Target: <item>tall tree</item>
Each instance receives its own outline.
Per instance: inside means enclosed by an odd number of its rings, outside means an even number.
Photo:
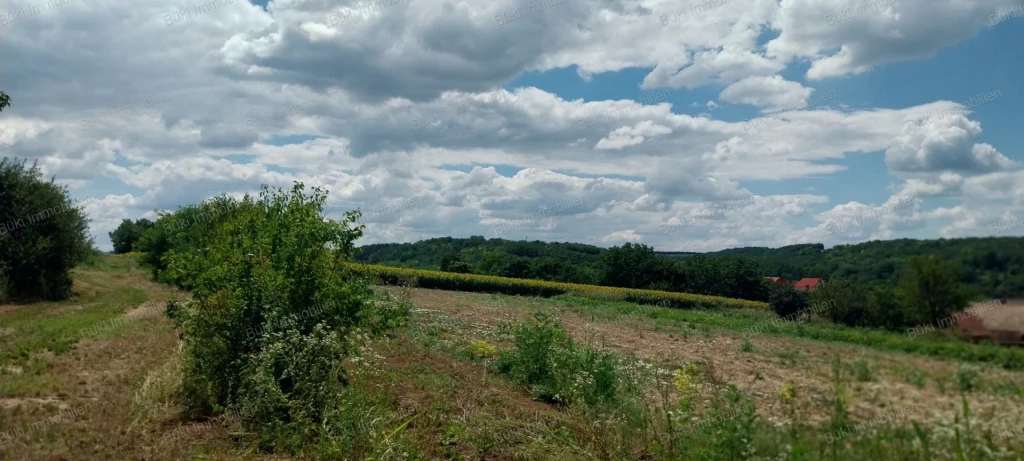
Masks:
[[[60,300],[70,296],[72,283],[70,271],[76,264],[83,261],[91,250],[87,218],[71,199],[66,188],[53,180],[45,181],[42,172],[35,164],[29,165],[22,161],[5,158],[0,159],[0,298],[19,300],[45,299]]]
[[[6,107],[10,106],[10,100],[9,96],[5,93],[1,91],[0,92],[0,112],[2,112],[3,108]]]
[[[458,253],[450,245],[442,257],[440,268],[441,271],[463,273],[471,273],[471,267],[466,262],[462,260]]]
[[[153,223],[147,219],[143,219],[133,222],[128,219],[124,219],[118,228],[108,234],[111,240],[115,254],[121,254],[133,251],[143,233],[153,227]]]
[[[670,280],[674,263],[670,260],[655,253],[653,248],[642,244],[625,243],[622,247],[612,247],[600,255],[602,273],[601,278],[601,285],[631,288],[646,288]]]
[[[869,321],[869,326],[885,328],[892,330],[897,330],[908,325],[906,322],[904,308],[900,303],[897,295],[895,289],[888,285],[876,285],[868,294],[867,311],[868,309],[867,317]]]
[[[809,304],[813,306],[830,306],[823,314],[833,321],[851,326],[860,326],[866,322],[866,303],[863,292],[847,280],[837,278],[828,281],[814,291],[809,294]]]
[[[115,254],[121,254],[130,252],[134,242],[138,239],[139,235],[132,220],[128,219],[123,219],[120,225],[113,231],[108,234],[112,244],[113,248]]]
[[[912,257],[908,259],[898,287],[898,293],[905,307],[905,314],[916,323],[930,323],[948,316],[967,307],[968,302],[963,289],[957,278],[958,271],[953,264],[934,255]]]

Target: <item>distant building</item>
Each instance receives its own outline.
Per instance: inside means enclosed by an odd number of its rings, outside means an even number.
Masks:
[[[805,277],[794,283],[793,284],[794,289],[807,292],[812,292],[819,288],[823,282],[820,278],[807,278]]]
[[[763,277],[773,283],[774,283],[782,285],[790,285],[793,283],[781,277],[767,276],[769,277]]]
[[[975,343],[987,340],[1005,346],[1024,346],[1024,331],[1014,330],[998,330],[987,327],[978,312],[980,309],[989,310],[993,308],[993,304],[999,306],[1007,304],[1007,299],[1004,297],[998,300],[998,304],[994,301],[981,304],[975,304],[971,309],[951,315],[954,330],[963,337]],[[946,322],[940,322],[940,328]]]

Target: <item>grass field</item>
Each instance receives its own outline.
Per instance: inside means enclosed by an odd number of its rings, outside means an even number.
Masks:
[[[686,459],[1020,459],[1024,452],[1024,435],[1019,432],[1024,416],[1024,373],[981,361],[961,362],[941,356],[901,352],[891,344],[818,339],[788,329],[747,337],[744,329],[772,318],[759,309],[725,311],[675,310],[569,295],[544,298],[386,287],[413,306],[410,323],[385,338],[360,341],[358,354],[346,360],[351,394],[338,404],[351,414],[350,441],[361,459],[664,459],[674,439],[651,416],[690,394],[696,421],[726,414],[688,442],[691,447],[707,446],[716,456],[689,451]],[[179,374],[178,337],[162,310],[168,297],[187,295],[147,281],[147,274],[130,260],[103,256],[96,266],[76,269],[76,298],[67,302],[0,306],[0,460],[183,459],[315,459],[313,450],[268,450],[232,420],[194,421],[183,418],[174,391]],[[634,390],[620,384],[614,406],[553,403],[497,365],[522,343],[523,328],[539,311],[555,317],[575,343],[611,353],[617,362],[622,383],[643,383]],[[727,385],[735,385],[743,403],[715,410],[709,403],[725,394]],[[893,415],[886,423],[856,437],[845,430]],[[699,386],[679,377],[692,363],[699,372]],[[962,345],[942,336],[911,340]],[[796,440],[804,452],[784,452]],[[844,409],[837,419],[837,401]],[[667,375],[667,386],[657,385]]]

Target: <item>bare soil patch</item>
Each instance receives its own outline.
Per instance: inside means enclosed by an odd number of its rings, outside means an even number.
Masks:
[[[1024,300],[1008,300],[1007,304],[999,305],[991,309],[984,309],[984,303],[977,303],[973,306],[980,310],[980,318],[985,327],[995,330],[1011,330],[1019,332],[1024,332]]]

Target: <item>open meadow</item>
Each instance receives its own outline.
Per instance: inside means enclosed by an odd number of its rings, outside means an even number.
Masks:
[[[188,295],[151,281],[131,258],[105,256],[74,271],[74,298],[66,302],[0,306],[0,460],[78,459],[316,459],[339,453],[350,459],[701,459],[833,459],[1019,459],[1024,450],[1024,373],[977,360],[963,361],[836,341],[815,340],[787,331],[746,336],[750,324],[771,321],[774,314],[753,309],[681,310],[565,295],[547,298],[467,293],[403,287],[380,287],[392,302],[408,308],[408,322],[381,336],[364,335],[344,362],[348,381],[346,396],[336,403],[349,422],[344,431],[312,447],[283,447],[263,440],[234,417],[190,418],[176,395],[182,367],[178,333],[164,312],[167,299]],[[947,336],[913,340],[957,342],[960,347],[977,347]],[[330,443],[347,445],[332,452]]]

